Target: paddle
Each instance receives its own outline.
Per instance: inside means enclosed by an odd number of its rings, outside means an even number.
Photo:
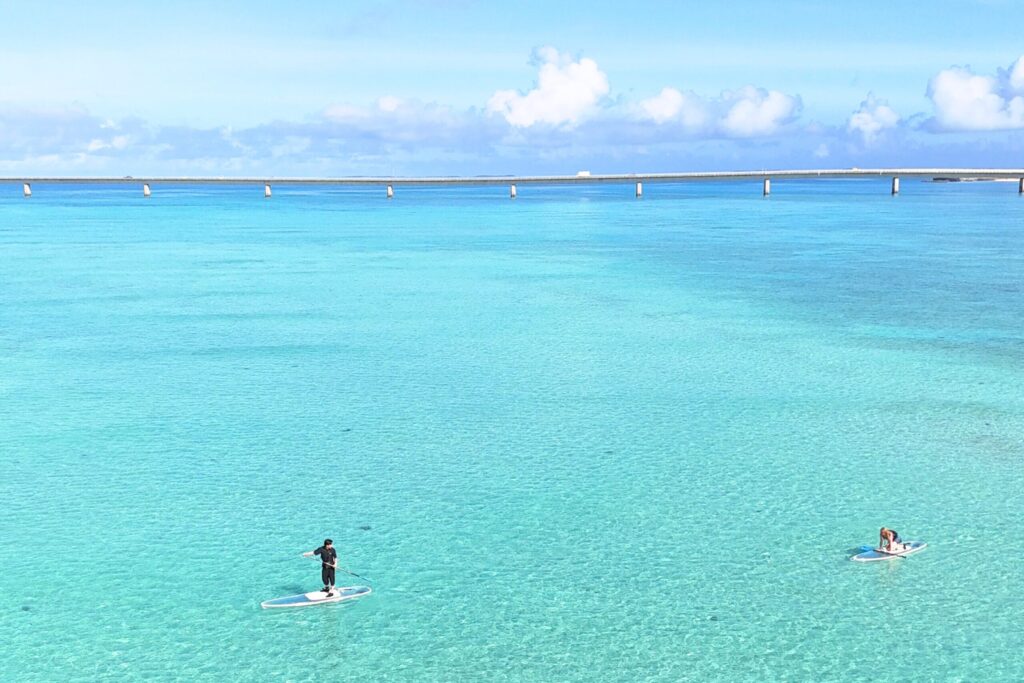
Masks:
[[[334,568],[352,576],[372,583],[372,580],[365,577],[359,575],[344,568],[336,566],[335,564]],[[308,551],[301,554],[303,555],[301,556],[312,559],[316,559],[312,551]]]

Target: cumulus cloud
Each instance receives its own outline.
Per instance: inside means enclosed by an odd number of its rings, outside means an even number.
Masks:
[[[939,129],[985,131],[1024,128],[1024,55],[1007,69],[1000,69],[995,76],[977,75],[966,67],[955,67],[941,71],[930,80],[927,93],[935,109],[935,123]]]
[[[536,51],[535,56],[540,65],[536,87],[525,94],[514,90],[500,90],[494,93],[487,103],[487,111],[501,116],[514,127],[530,127],[536,124],[570,127],[577,125],[609,91],[608,78],[593,59],[582,58],[575,61],[550,46]]]
[[[858,110],[852,114],[848,121],[847,130],[851,132],[860,134],[865,143],[872,143],[884,130],[896,127],[902,118],[891,108],[886,101],[878,99],[870,92],[866,99],[862,101]]]
[[[692,131],[704,129],[708,124],[711,114],[710,108],[706,102],[692,92],[683,92],[674,88],[666,87],[657,96],[640,101],[640,108],[647,118],[659,124],[670,122],[675,122]]]
[[[692,92],[666,87],[658,95],[641,101],[638,108],[641,117],[659,124],[671,124],[681,127],[689,133],[738,138],[759,137],[775,134],[798,116],[802,105],[800,99],[774,90],[747,86],[737,90],[726,91],[716,98],[703,98]]]
[[[1013,92],[1024,92],[1024,54],[1009,68],[1007,77],[1009,86]]]
[[[729,94],[725,99],[731,103],[722,123],[723,130],[737,137],[750,137],[774,134],[782,125],[794,119],[800,108],[800,102],[797,98],[786,95],[778,91],[770,91],[750,86]]]
[[[832,125],[798,121],[802,108],[800,96],[749,86],[707,97],[667,86],[648,99],[609,98],[609,79],[594,61],[545,48],[536,52],[537,82],[529,91],[500,90],[479,107],[459,108],[387,94],[372,102],[331,104],[301,120],[279,120],[242,128],[173,126],[133,119],[110,120],[80,106],[48,107],[0,103],[0,171],[87,172],[121,174],[164,173],[357,175],[570,172],[576,169],[656,171],[810,165],[826,157],[831,164],[1016,165],[1024,152],[1024,140],[1016,129],[1024,128],[1024,57],[992,75],[979,75],[959,66],[939,72],[927,90],[935,105],[935,116],[924,126],[914,124],[923,114],[904,117],[870,92],[855,110]],[[929,131],[949,130],[999,131],[967,136],[934,136]],[[887,137],[895,144],[866,144]]]

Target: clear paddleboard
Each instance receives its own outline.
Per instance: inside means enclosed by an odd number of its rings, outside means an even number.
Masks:
[[[275,608],[300,607],[339,602],[365,596],[371,593],[372,589],[368,586],[349,586],[347,587],[335,587],[330,595],[322,591],[318,591],[272,599],[261,603],[261,608]]]
[[[904,550],[893,552],[878,549],[874,549],[852,556],[851,560],[858,562],[869,562],[890,560],[915,553],[927,547],[927,543],[918,541],[910,541],[903,544]]]

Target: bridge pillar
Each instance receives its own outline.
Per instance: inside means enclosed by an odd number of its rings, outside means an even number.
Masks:
[[[766,197],[770,196],[771,190],[771,180],[768,178],[763,178],[763,196]]]
[[[148,183],[144,183],[143,186],[143,196],[147,198],[152,196],[151,195],[151,191],[150,184]]]
[[[23,183],[23,194],[26,198],[32,196],[32,192],[31,187],[29,183]]]
[[[515,184],[511,184],[510,187],[510,198],[515,199],[517,196],[517,188]]]
[[[392,199],[394,195],[394,190],[392,185],[388,183],[386,190],[386,196],[388,199]]]
[[[1019,181],[1018,188],[1018,192],[1019,194],[1024,195],[1024,178],[1020,178]]]
[[[272,196],[272,191],[271,186],[269,183],[265,183],[264,193],[264,197],[267,198],[271,198]]]
[[[899,194],[900,188],[900,177],[893,177],[891,187],[891,195],[895,196]]]
[[[643,195],[643,186],[642,182],[636,182],[635,193],[636,198],[641,198]]]

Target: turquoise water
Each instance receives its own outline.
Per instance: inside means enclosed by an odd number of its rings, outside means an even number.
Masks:
[[[0,199],[0,672],[1,680],[312,680],[327,667],[336,680],[682,681],[687,680],[1024,680],[1021,511],[1024,501],[1024,202],[1008,184],[937,185],[907,181],[896,199],[883,181],[779,182],[765,201],[757,184],[649,186],[639,202],[630,187],[522,188],[513,203],[503,189],[402,190],[388,203],[379,191],[277,189],[269,201],[254,187],[215,189],[157,186],[148,201],[137,188],[36,186],[29,201],[9,186]],[[372,580],[374,595],[348,605],[262,611],[260,601],[318,587],[318,565],[298,556],[330,535],[345,567]],[[874,541],[883,523],[930,547],[912,558],[865,566],[847,561],[851,548]]]

